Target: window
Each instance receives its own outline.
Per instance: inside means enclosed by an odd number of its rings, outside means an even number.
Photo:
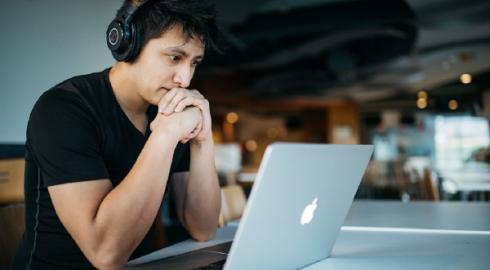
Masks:
[[[489,132],[489,124],[487,119],[481,117],[461,116],[454,116],[450,117],[442,116],[437,116],[435,120],[435,157],[436,167],[441,170],[450,170],[461,169],[466,161],[470,158],[471,154],[478,149],[488,147],[490,143]]]

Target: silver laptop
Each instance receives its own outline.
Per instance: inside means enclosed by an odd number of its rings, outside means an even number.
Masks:
[[[329,256],[341,227],[345,219],[369,160],[373,151],[372,145],[338,145],[316,144],[274,143],[267,148],[259,169],[253,188],[226,261],[224,269],[228,270],[253,269],[298,269],[322,260]]]

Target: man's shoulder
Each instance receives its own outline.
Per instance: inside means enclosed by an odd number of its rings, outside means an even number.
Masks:
[[[65,80],[51,88],[47,92],[66,91],[81,95],[87,94],[87,92],[99,91],[103,88],[107,87],[106,75],[107,76],[108,69],[97,72],[82,75],[78,75]]]
[[[64,104],[66,105],[70,103],[81,103],[85,105],[94,106],[103,100],[107,99],[108,94],[108,84],[106,76],[107,76],[108,69],[101,71],[72,77],[54,86],[43,93],[36,102],[35,107],[43,106],[47,106],[49,107]]]
[[[110,101],[110,95],[108,95],[106,79],[105,78],[107,70],[104,71],[76,76],[59,83],[43,93],[36,102],[31,112],[30,120],[36,116],[42,117],[44,114],[53,117],[58,114],[60,118],[70,113],[94,114],[103,105],[102,103]]]

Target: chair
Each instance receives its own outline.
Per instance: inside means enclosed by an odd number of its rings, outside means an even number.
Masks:
[[[22,238],[22,235],[25,229],[24,204],[23,206],[24,196],[24,171],[25,163],[24,159],[4,159],[0,161],[0,251],[0,269],[8,269],[10,263]]]
[[[24,159],[7,159],[3,160],[0,160],[0,204],[23,203],[24,199],[24,171],[25,163]]]
[[[439,191],[435,184],[434,183],[432,176],[432,172],[429,168],[425,167],[423,171],[423,175],[422,180],[423,181],[426,198],[427,200],[434,201],[438,201],[440,197],[439,195]]]
[[[433,180],[432,176],[432,172],[430,168],[424,167],[421,173],[416,169],[412,168],[412,169],[405,173],[403,188],[404,188],[404,193],[409,195],[411,201],[412,200],[439,201],[439,192],[437,187]]]
[[[246,205],[246,197],[244,192],[241,186],[237,185],[229,185],[221,188],[221,201],[220,222],[220,226],[225,226],[228,222],[239,219],[242,215]]]
[[[23,204],[14,204],[0,207],[0,245],[1,249],[0,256],[0,269],[8,269],[10,263],[16,251],[21,239],[22,239],[22,235],[25,229],[24,206]]]

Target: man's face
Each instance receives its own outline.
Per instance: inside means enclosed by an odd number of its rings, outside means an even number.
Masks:
[[[173,88],[188,88],[196,67],[202,60],[204,53],[204,44],[197,38],[191,38],[187,39],[182,30],[181,26],[178,25],[171,28],[160,37],[150,40],[142,50],[139,56],[131,66],[136,76],[133,77],[139,87],[137,90],[140,96],[150,104],[157,105],[162,97]]]

